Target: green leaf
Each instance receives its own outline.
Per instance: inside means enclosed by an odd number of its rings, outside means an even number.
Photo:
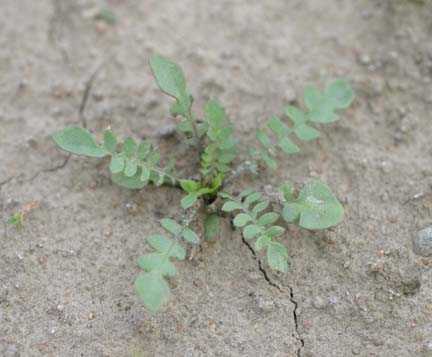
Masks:
[[[269,205],[269,201],[264,201],[255,205],[252,210],[253,213],[257,214],[265,210]]]
[[[140,181],[141,181],[147,184],[149,180],[151,174],[151,170],[147,167],[143,165],[142,167],[141,165],[141,170]]]
[[[151,152],[148,159],[148,164],[153,167],[154,166],[159,163],[160,157],[160,152],[159,148],[157,148],[152,151]]]
[[[285,231],[285,228],[284,228],[280,226],[273,226],[269,228],[265,233],[268,237],[274,237],[282,235]]]
[[[282,150],[286,153],[293,154],[291,153],[296,153],[300,151],[299,147],[295,144],[287,137],[282,137],[278,140],[277,144],[281,150]]]
[[[301,125],[297,125],[294,129],[294,131],[296,135],[300,140],[309,141],[315,139],[320,136],[320,132],[317,130],[305,124],[299,124]]]
[[[187,120],[182,120],[178,125],[179,130],[183,132],[193,132],[193,128],[191,122]]]
[[[147,241],[151,247],[155,249],[157,252],[166,254],[170,257],[174,257],[181,260],[185,259],[186,253],[183,247],[176,241],[168,238],[162,235],[154,234],[147,237]]]
[[[350,104],[354,97],[353,91],[345,80],[336,80],[329,85],[323,96],[315,86],[308,86],[305,91],[304,97],[306,106],[310,110],[306,117],[311,121],[319,123],[327,123],[335,121],[338,117],[334,110],[346,108]]]
[[[130,177],[134,176],[137,172],[138,168],[137,164],[133,161],[129,160],[126,161],[126,166],[124,170],[124,172],[125,176]]]
[[[134,141],[131,137],[128,137],[124,142],[122,148],[122,152],[125,156],[129,158],[133,156],[135,152],[136,148],[136,144]]]
[[[276,270],[287,273],[288,269],[288,255],[285,248],[282,244],[275,242],[269,242],[267,249],[267,257],[269,265],[273,270]]]
[[[179,115],[187,115],[190,110],[192,103],[192,97],[187,93],[185,77],[183,72],[178,65],[167,57],[157,54],[150,55],[149,61],[153,74],[158,85],[162,91],[176,99],[176,103],[173,104],[171,108],[171,112],[174,116]]]
[[[218,142],[217,145],[218,148],[224,150],[234,149],[236,145],[236,141],[230,138],[229,138]]]
[[[293,201],[294,199],[293,190],[294,192],[294,185],[291,183],[293,182],[286,182],[280,186],[280,189],[283,194],[285,200],[288,201]]]
[[[235,199],[232,195],[225,192],[219,192],[218,194],[221,198],[233,200]]]
[[[244,202],[244,206],[248,207],[249,205],[258,200],[262,197],[262,193],[258,192],[252,194],[248,196],[247,196]]]
[[[117,140],[114,134],[109,130],[105,130],[104,133],[104,146],[106,150],[112,154],[115,152],[117,144]]]
[[[240,198],[248,196],[254,192],[252,189],[246,189],[242,191],[241,191],[239,195],[239,199]]]
[[[171,293],[168,284],[161,274],[157,271],[152,271],[147,273],[141,273],[136,279],[134,284],[137,292],[144,305],[151,311],[158,311],[164,302],[166,302],[169,298]]]
[[[240,213],[235,217],[233,222],[236,227],[242,227],[248,223],[250,220],[251,222],[251,217],[248,215],[244,213]]]
[[[206,123],[199,123],[195,126],[197,127],[197,131],[198,135],[200,138],[206,134],[208,130],[208,124]]]
[[[181,233],[182,231],[182,227],[175,221],[171,219],[167,218],[160,220],[160,223],[163,228],[174,235],[177,235]]]
[[[205,110],[206,116],[208,119],[209,123],[212,128],[221,128],[224,122],[225,118],[226,115],[225,110],[219,103],[213,100],[209,100],[207,104]]]
[[[305,123],[307,119],[305,114],[299,109],[293,106],[287,106],[285,109],[285,113],[292,121],[295,125],[303,124]],[[305,96],[306,98],[306,93]]]
[[[231,212],[238,209],[242,209],[242,205],[236,202],[230,201],[231,202],[226,202],[222,207],[222,211],[227,212]]]
[[[269,152],[265,152],[263,155],[263,159],[267,166],[272,169],[277,169],[278,165],[274,158]]]
[[[139,160],[141,160],[145,159],[150,152],[151,147],[149,143],[145,141],[142,141],[139,146],[136,154],[136,158]]]
[[[217,160],[222,163],[225,164],[227,164],[231,162],[235,159],[236,156],[235,153],[227,152],[223,153],[222,153],[217,156]]]
[[[327,88],[325,94],[328,99],[332,101],[334,108],[339,109],[343,109],[348,107],[351,103],[354,97],[354,93],[348,83],[344,80],[339,79],[332,82]]]
[[[183,189],[184,190],[189,193],[197,192],[201,187],[199,183],[195,181],[191,180],[189,180],[183,179],[185,180],[180,180],[180,184]]]
[[[263,129],[260,129],[257,133],[257,138],[259,142],[263,145],[263,147],[267,149],[273,146],[273,144],[272,142]]]
[[[176,270],[175,266],[165,255],[158,253],[150,253],[139,257],[138,264],[141,269],[147,272],[154,271],[158,271],[162,275],[173,276],[176,274]]]
[[[184,97],[188,96],[186,90],[186,82],[184,74],[180,66],[173,61],[166,57],[158,54],[151,54],[149,61],[152,72],[158,85],[162,91],[171,96],[179,100],[185,99]]]
[[[206,240],[211,241],[215,241],[219,238],[220,232],[220,217],[216,214],[208,214],[205,219],[204,226],[204,233]]]
[[[141,180],[141,168],[139,168],[137,172],[134,176],[130,177],[124,176],[126,175],[122,172],[116,173],[112,173],[111,178],[114,183],[122,187],[124,187],[130,189],[140,189],[146,186],[148,182],[144,181]]]
[[[243,235],[245,239],[252,239],[262,231],[262,229],[256,225],[248,225],[244,228],[243,233]]]
[[[184,239],[188,242],[192,244],[199,244],[200,241],[198,236],[195,232],[190,229],[186,227],[183,231],[182,234]]]
[[[265,235],[263,235],[259,237],[255,243],[255,250],[258,251],[262,250],[264,248],[268,245],[270,241],[271,243],[271,238]]]
[[[123,171],[125,164],[125,162],[123,158],[121,157],[114,157],[114,155],[111,159],[109,168],[112,174],[113,173],[119,173]]]
[[[290,130],[289,129],[287,125],[281,121],[279,117],[275,116],[271,116],[268,120],[268,125],[271,130],[279,137],[283,137],[288,135]]]
[[[182,198],[181,203],[181,207],[184,209],[186,209],[190,207],[196,202],[199,197],[199,193],[195,192],[192,192]]]
[[[279,216],[280,215],[274,212],[270,212],[265,214],[260,217],[257,224],[262,227],[267,225],[272,224],[278,220]]]
[[[289,223],[295,220],[299,219],[299,225],[306,229],[325,229],[336,225],[342,222],[344,218],[344,210],[342,206],[328,186],[324,183],[320,181],[314,181],[305,185],[301,191],[297,199],[293,202],[286,203],[283,210],[283,218]]]
[[[53,139],[61,149],[75,154],[88,156],[93,157],[105,157],[108,153],[106,149],[98,144],[96,140],[88,130],[83,128],[77,127],[73,127],[57,131],[52,135]]]
[[[6,221],[7,224],[18,226],[22,223],[22,219],[20,214],[17,214],[13,216],[8,218]]]

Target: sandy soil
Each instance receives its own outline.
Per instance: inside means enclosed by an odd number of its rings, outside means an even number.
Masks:
[[[0,216],[2,222],[23,206],[36,200],[39,205],[27,216],[23,230],[4,225],[0,234],[0,356],[371,356],[432,356],[432,263],[413,254],[410,241],[418,229],[432,224],[432,143],[432,3],[428,1],[377,0],[353,1],[331,0],[213,1],[139,1],[1,0],[0,11]],[[94,69],[104,62],[85,109],[89,128],[97,134],[108,126],[121,136],[147,137],[167,151],[175,150],[181,158],[188,155],[188,149],[176,139],[160,140],[157,132],[171,122],[168,112],[170,100],[159,92],[150,75],[146,59],[153,50],[171,56],[183,66],[198,108],[211,96],[225,105],[242,144],[252,140],[254,129],[264,123],[268,114],[279,114],[287,102],[299,97],[307,83],[323,85],[340,75],[350,80],[358,95],[354,104],[335,125],[324,128],[321,140],[305,145],[299,155],[281,158],[281,168],[275,173],[239,183],[260,189],[290,179],[300,183],[315,177],[327,181],[346,206],[346,222],[333,230],[314,234],[291,227],[283,240],[292,260],[288,275],[273,275],[230,228],[227,221],[222,240],[203,248],[197,260],[178,264],[179,275],[172,281],[174,297],[160,314],[151,314],[139,303],[132,285],[138,270],[135,259],[146,250],[145,235],[158,229],[157,218],[175,213],[182,193],[172,188],[152,188],[136,193],[112,185],[104,161],[65,156],[49,138],[54,129],[80,124],[78,111],[85,84]],[[100,8],[109,8],[117,17],[114,27],[96,22],[92,16]]]

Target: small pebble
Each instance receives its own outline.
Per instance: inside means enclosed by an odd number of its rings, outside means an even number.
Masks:
[[[64,305],[60,304],[58,305],[57,306],[57,310],[61,312],[64,311]]]
[[[418,255],[423,257],[427,257],[432,256],[432,226],[425,228],[417,232],[415,238],[413,242],[413,249],[414,253]]]
[[[95,317],[94,313],[90,312],[92,313],[89,313],[88,318],[90,320],[94,319]]]

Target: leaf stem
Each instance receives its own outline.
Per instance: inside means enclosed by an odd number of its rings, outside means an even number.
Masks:
[[[194,135],[196,137],[197,141],[198,149],[200,154],[200,156],[203,151],[204,150],[202,145],[201,140],[199,136],[195,118],[193,114],[191,109],[190,109],[186,112],[185,116],[187,120],[191,123]]]

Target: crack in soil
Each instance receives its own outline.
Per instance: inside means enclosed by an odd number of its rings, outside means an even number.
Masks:
[[[29,181],[32,182],[42,173],[45,173],[54,172],[61,169],[65,168],[68,163],[71,156],[71,154],[68,154],[63,162],[53,167],[40,170],[31,177],[30,177]]]
[[[295,334],[291,335],[299,341],[301,345],[297,350],[297,356],[300,357],[302,349],[305,347],[305,342],[301,335],[299,331],[298,316],[297,317],[298,303],[294,297],[294,292],[292,287],[288,285],[281,284],[289,289],[290,302],[294,305],[293,312],[293,317],[295,329]],[[249,243],[245,239],[242,235],[242,241],[246,246],[251,253],[254,258],[258,263],[258,268],[269,285],[276,288],[279,292],[283,293],[285,291],[281,287],[272,281],[269,277],[266,270],[263,268],[261,260],[257,257],[256,253]]]

